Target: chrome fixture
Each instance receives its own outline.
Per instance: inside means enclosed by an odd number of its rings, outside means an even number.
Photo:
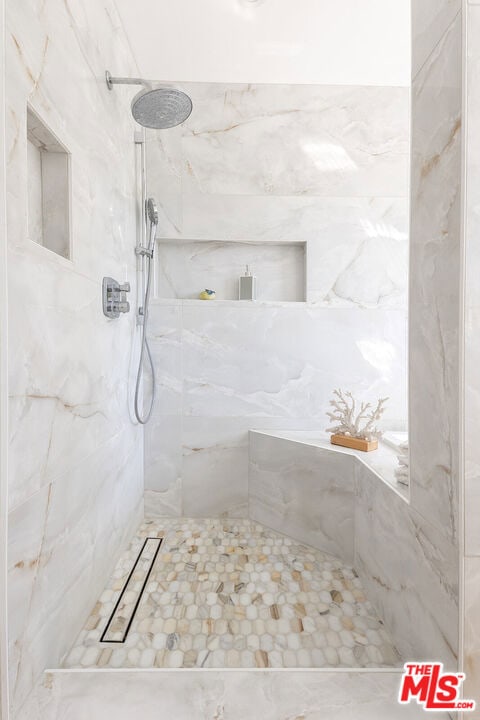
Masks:
[[[144,89],[135,95],[131,104],[131,111],[135,120],[144,127],[155,129],[167,129],[183,123],[190,115],[193,107],[191,99],[186,93],[172,86],[163,85],[153,86],[147,81],[141,78],[113,77],[107,70],[105,76],[108,89],[112,91],[115,84],[143,85]]]
[[[136,255],[144,258],[146,264],[145,271],[145,290],[143,300],[143,305],[139,307],[137,319],[142,326],[141,348],[135,388],[134,409],[137,420],[140,424],[146,424],[150,418],[153,410],[156,392],[156,387],[155,370],[147,336],[147,327],[152,275],[152,269],[155,241],[156,229],[158,225],[158,212],[156,204],[153,198],[147,198],[145,205],[145,217],[149,224],[150,232],[148,246],[144,247],[140,246],[135,249]],[[142,414],[140,407],[140,388],[143,375],[143,367],[146,354],[149,363],[152,381],[152,390],[149,408],[146,414]]]
[[[130,309],[130,305],[126,300],[126,293],[130,292],[130,284],[127,282],[122,284],[110,277],[104,277],[102,285],[103,308],[103,312],[106,317],[113,319],[118,318],[121,313],[128,313]]]

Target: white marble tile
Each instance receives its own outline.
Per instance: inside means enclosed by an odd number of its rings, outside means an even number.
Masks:
[[[177,480],[181,475],[182,455],[182,430],[183,420],[181,415],[154,415],[145,428],[144,439],[145,456],[149,459],[145,467],[145,475],[144,479],[146,488],[163,493],[174,487]]]
[[[273,529],[286,534],[297,540],[338,556],[348,563],[353,563],[354,549],[354,465],[351,458],[290,440],[256,432],[249,432],[249,517]]]
[[[468,152],[466,158],[467,183],[466,188],[466,238],[465,261],[465,391],[464,395],[465,427],[465,542],[467,555],[480,555],[480,533],[478,519],[480,508],[480,458],[478,442],[480,427],[480,387],[478,377],[478,368],[480,360],[480,343],[479,339],[480,317],[480,295],[478,279],[480,264],[480,256],[478,239],[480,228],[480,208],[478,202],[478,195],[480,187],[480,163],[478,157],[480,150],[480,135],[477,128],[480,115],[480,97],[478,80],[480,76],[480,6],[469,6],[467,12],[467,117],[466,140]]]
[[[149,508],[155,514],[178,515],[181,507],[184,515],[208,516],[221,511],[238,516],[246,506],[247,432],[254,427],[302,430],[327,426],[326,412],[332,389],[338,386],[348,387],[366,397],[390,396],[384,427],[396,429],[404,427],[406,414],[405,379],[405,319],[403,311],[354,311],[339,308],[333,312],[300,304],[278,306],[186,301],[172,305],[160,303],[152,305],[151,323],[152,347],[158,342],[164,355],[156,355],[160,389],[152,422],[146,432],[145,458],[146,490],[158,493],[149,497]],[[176,388],[174,402],[170,389]],[[177,414],[168,416],[169,408]]]
[[[142,448],[126,430],[120,438],[113,438],[77,468],[40,491],[46,494],[46,500],[35,495],[10,514],[11,569],[9,575],[9,593],[12,601],[10,642],[12,650],[12,664],[14,707],[22,703],[31,688],[32,678],[36,678],[47,665],[57,664],[72,642],[72,627],[80,627],[103,585],[105,576],[135,529],[143,513],[143,484],[140,471]],[[15,605],[12,600],[25,591],[28,606]],[[26,548],[23,538],[30,539]],[[32,513],[36,521],[32,527]]]
[[[480,340],[479,336],[480,318],[480,307],[466,309],[465,338],[465,397],[464,401],[465,425],[465,544],[467,555],[480,555],[480,528],[478,520],[480,509],[480,459],[478,442],[479,432],[480,404],[480,387],[478,377],[478,371],[480,360]]]
[[[43,540],[46,514],[51,490],[51,486],[46,486],[31,496],[29,500],[16,508],[9,516],[8,561],[8,591],[9,613],[8,617],[9,643],[9,674],[11,687],[16,687],[19,665],[23,650],[22,638],[27,626],[34,585],[38,571],[38,566]]]
[[[270,428],[256,428],[252,433],[258,432],[270,436],[299,444],[304,447],[314,447],[323,452],[319,459],[323,458],[325,453],[329,456],[333,454],[340,455],[339,468],[342,468],[342,456],[349,458],[352,467],[358,463],[365,465],[367,469],[396,491],[395,492],[408,501],[408,489],[396,481],[395,470],[398,466],[397,451],[387,443],[380,438],[377,450],[370,452],[365,452],[331,444],[330,434],[325,431],[324,427],[314,426],[310,429],[305,427],[301,430],[272,425]]]
[[[137,69],[112,1],[105,0],[98,4],[22,2],[7,1],[6,95],[9,274],[9,355],[11,407],[10,539],[12,563],[9,586],[11,602],[12,692],[14,714],[47,664],[57,664],[71,642],[72,626],[80,621],[120,546],[138,519],[143,497],[141,431],[132,424],[128,404],[132,336],[137,335],[133,314],[110,323],[101,311],[101,275],[129,279],[135,292],[135,149],[127,96],[107,91],[103,77],[106,65],[136,76]],[[27,211],[27,101],[72,155],[72,262],[58,256],[28,239]]]
[[[433,657],[451,668],[456,667],[458,659],[458,550],[444,533],[428,522],[363,467],[357,464],[356,473],[355,543],[355,567],[363,582],[368,596],[385,622],[403,657],[429,660]]]
[[[408,235],[408,209],[406,199],[377,197],[366,198],[247,196],[226,196],[185,194],[182,232],[169,237],[215,240],[278,242],[305,242],[307,246],[307,300],[329,306],[354,305],[373,307],[406,307]]]
[[[401,427],[405,416],[404,374],[405,352],[404,314],[400,311],[355,311],[339,309],[332,313],[310,307],[233,307],[205,303],[183,306],[184,378],[184,410],[186,414],[206,417],[235,416],[255,418],[268,417],[309,417],[323,422],[331,393],[335,387],[347,387],[366,396],[391,397],[384,421],[393,427]]]
[[[184,223],[183,215],[189,204],[184,204],[182,186],[182,164],[183,160],[181,142],[183,130],[181,125],[166,132],[159,132],[154,130],[146,129],[146,171],[148,194],[154,197],[159,211],[159,223],[157,229],[157,237],[176,237],[181,234]]]
[[[185,416],[183,422],[182,449],[183,454],[182,469],[182,482],[183,514],[188,517],[226,516],[231,517],[246,517],[248,513],[248,434],[249,422],[248,418],[214,417],[191,417]]]
[[[460,187],[461,163],[462,61],[462,23],[459,15],[415,79],[412,92],[412,214],[410,302],[410,415],[411,493],[413,506],[445,535],[455,540],[457,533],[459,468],[459,347],[461,227]]]
[[[478,242],[479,219],[478,192],[480,185],[480,164],[477,158],[480,146],[478,123],[480,115],[480,96],[478,90],[480,63],[479,41],[480,35],[480,8],[476,2],[470,2],[466,10],[467,40],[467,83],[466,88],[467,106],[466,151],[466,240],[465,263],[465,371],[464,402],[465,424],[465,520],[464,599],[465,617],[463,666],[467,676],[464,685],[464,696],[477,699],[477,712],[468,714],[475,717],[479,714],[480,700],[477,693],[480,686],[480,626],[478,621],[480,616],[480,536],[478,519],[480,510],[480,459],[478,445],[480,422],[480,387],[478,377],[480,349],[479,339],[480,317],[480,295],[478,287],[478,276],[480,265]]]
[[[230,241],[238,256],[246,242],[306,243],[306,304],[292,307],[182,302],[181,361],[175,352],[157,360],[161,384],[183,382],[181,407],[162,386],[155,413],[183,414],[181,476],[178,482],[179,448],[168,450],[153,430],[147,437],[146,468],[158,477],[146,480],[149,493],[160,483],[162,489],[149,499],[167,513],[160,495],[175,497],[175,513],[180,490],[184,514],[235,512],[246,502],[246,490],[241,472],[246,466],[246,431],[252,427],[280,423],[286,428],[306,429],[313,423],[324,422],[330,392],[338,385],[351,387],[362,394],[390,395],[387,427],[404,427],[406,418],[405,324],[408,230],[408,91],[404,88],[301,86],[251,86],[192,83],[184,88],[192,95],[195,111],[187,123],[170,136],[147,133],[148,188],[161,204],[157,264],[157,294],[194,297],[200,288],[214,286],[220,297],[234,297],[237,273],[220,254],[232,251],[215,243]],[[283,262],[257,272],[259,284],[273,285],[286,274]],[[385,313],[344,313],[352,307],[393,310]],[[169,318],[162,326],[161,337],[172,337]],[[199,496],[201,484],[210,491]],[[160,319],[164,305],[154,315]],[[155,335],[156,319],[150,333]]]
[[[148,338],[154,364],[157,370],[156,375],[156,398],[153,411],[156,416],[173,415],[180,414],[182,410],[183,376],[182,314],[182,306],[157,305],[152,302],[149,309],[148,330]],[[147,395],[150,391],[150,383],[145,390]],[[150,375],[146,374],[147,380]]]
[[[369,307],[405,307],[407,278],[408,210],[406,201],[408,192],[409,100],[407,88],[303,86],[257,86],[213,85],[198,83],[189,85],[196,109],[181,131],[170,138],[147,134],[148,192],[158,198],[161,207],[158,237],[223,241],[286,241],[307,243],[307,299],[324,305],[357,305]],[[167,285],[182,270],[185,260],[174,263],[170,257],[159,275]],[[371,123],[372,107],[388,116]]]
[[[239,195],[404,196],[407,188],[408,120],[407,92],[405,88],[269,85],[258,86],[190,84],[185,88],[192,95],[195,111],[185,123],[182,144],[184,159],[182,178],[185,189],[208,194]],[[376,111],[376,122],[372,123],[372,107]]]
[[[417,720],[419,707],[414,703],[403,707],[397,703],[400,674],[395,672],[333,672],[217,671],[199,672],[185,670],[177,671],[72,672],[68,671],[47,673],[43,686],[38,689],[36,700],[18,720],[63,720],[67,714],[70,720],[85,720],[85,698],[88,697],[88,717],[92,720],[101,720],[113,716],[119,720],[130,720],[133,715],[149,720],[157,720],[159,714],[179,720],[200,720],[204,718],[243,720],[248,717],[254,720],[277,720],[281,718],[309,720],[386,720]],[[438,720],[449,720],[445,714],[438,713]]]
[[[42,187],[42,165],[40,149],[32,142],[28,140],[27,150],[28,176],[28,237],[32,240],[42,245],[44,244],[43,232]]]
[[[165,490],[149,490],[147,485],[144,494],[144,501],[145,515],[149,517],[180,517],[182,513],[182,479],[179,475]]]
[[[28,298],[15,306],[14,322],[10,323],[11,464],[10,503],[12,508],[50,480],[71,470],[101,444],[131,424],[125,401],[130,365],[131,326],[126,322],[122,325],[101,319],[99,306],[100,286],[75,273],[66,273],[54,262],[33,264],[25,252],[10,255],[17,272],[10,272],[10,289],[12,296]],[[112,372],[112,358],[116,358],[114,372]],[[71,444],[72,435],[77,441]]]
[[[411,3],[412,13],[412,78],[415,78],[456,16],[460,11],[462,4],[461,0],[415,0]]]

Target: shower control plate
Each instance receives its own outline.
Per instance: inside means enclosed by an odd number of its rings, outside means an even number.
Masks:
[[[130,284],[127,282],[122,284],[110,277],[103,277],[102,290],[103,312],[106,317],[113,319],[119,318],[120,314],[129,312],[130,306],[126,299],[126,293],[130,291]]]

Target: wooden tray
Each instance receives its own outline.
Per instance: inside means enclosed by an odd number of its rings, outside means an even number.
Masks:
[[[366,452],[370,452],[378,449],[378,440],[376,439],[369,441],[359,438],[343,435],[331,435],[331,444],[342,446],[349,448]]]

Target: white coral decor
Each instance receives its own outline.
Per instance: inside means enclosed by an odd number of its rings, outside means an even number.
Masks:
[[[382,433],[376,426],[377,421],[380,419],[385,409],[385,404],[389,398],[383,398],[379,399],[375,410],[371,404],[362,402],[357,410],[356,402],[351,392],[339,390],[334,390],[334,394],[335,398],[328,403],[333,407],[333,412],[327,412],[327,416],[335,425],[327,429],[328,433],[345,435],[370,441],[374,438],[380,437]]]

